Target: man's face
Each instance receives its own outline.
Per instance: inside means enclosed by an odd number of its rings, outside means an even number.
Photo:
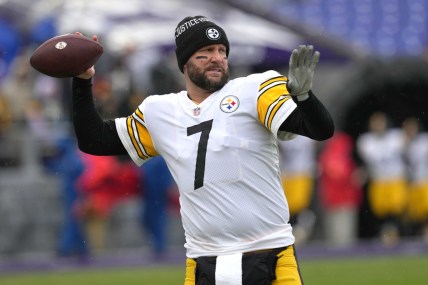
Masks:
[[[225,46],[221,44],[216,44],[203,47],[193,54],[184,67],[190,80],[197,86],[207,91],[214,92],[222,88],[227,83],[229,75],[228,63]]]
[[[383,133],[387,128],[387,119],[385,114],[384,113],[376,112],[371,116],[369,126],[371,131],[377,133]]]

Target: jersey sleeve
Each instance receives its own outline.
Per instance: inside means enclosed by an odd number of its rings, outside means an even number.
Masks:
[[[276,138],[283,140],[294,138],[295,135],[287,132],[281,131],[278,133],[280,126],[296,107],[297,106],[286,88],[287,78],[275,71],[267,71],[261,75],[260,83],[258,88],[257,109],[259,121],[274,134]]]
[[[128,153],[134,162],[139,166],[152,157],[157,156],[158,154],[155,148],[151,137],[146,125],[143,112],[144,108],[144,101],[137,109],[133,114],[128,117],[124,118],[117,118],[115,121],[118,133],[121,140]]]

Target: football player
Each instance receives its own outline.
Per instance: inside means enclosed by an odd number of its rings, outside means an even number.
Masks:
[[[289,208],[282,189],[277,140],[288,140],[299,134],[317,140],[323,140],[331,137],[334,131],[334,124],[327,110],[311,91],[314,71],[319,59],[319,52],[314,52],[312,46],[300,46],[291,53],[288,78],[273,70],[229,80],[228,58],[230,47],[226,32],[219,26],[203,16],[185,17],[177,26],[175,31],[176,53],[179,68],[184,75],[186,90],[172,94],[148,96],[130,117],[104,120],[98,115],[94,106],[91,88],[91,79],[96,72],[93,67],[73,79],[73,122],[81,151],[97,155],[111,155],[128,154],[136,164],[141,165],[152,157],[160,155],[164,158],[180,192],[181,217],[185,233],[187,254],[185,284],[284,284],[293,285],[302,284],[293,245],[294,239],[289,221]]]
[[[409,117],[404,120],[402,127],[405,137],[405,156],[407,163],[408,171],[407,169],[408,177],[409,197],[407,207],[408,216],[415,227],[415,234],[421,235],[425,241],[428,241],[428,134],[416,117]]]
[[[400,236],[400,221],[405,211],[408,198],[408,190],[406,180],[406,167],[404,158],[405,144],[405,138],[402,130],[395,128],[391,128],[388,124],[388,119],[387,114],[381,111],[377,111],[369,116],[368,131],[360,135],[357,140],[357,151],[365,165],[368,175],[368,185],[367,192],[368,202],[372,212],[379,221],[380,225],[378,236],[384,245],[389,246],[394,246],[398,243]]]

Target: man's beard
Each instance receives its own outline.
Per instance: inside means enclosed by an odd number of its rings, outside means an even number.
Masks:
[[[222,76],[220,81],[216,81],[210,80],[206,75],[205,77],[204,71],[203,71],[194,64],[188,61],[187,66],[187,72],[189,76],[189,78],[194,84],[202,89],[210,92],[214,92],[220,90],[228,81],[229,75],[229,71],[224,72]],[[224,71],[223,67],[221,70]]]

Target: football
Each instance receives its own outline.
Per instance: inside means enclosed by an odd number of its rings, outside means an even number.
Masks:
[[[85,70],[94,65],[103,53],[103,49],[102,45],[88,37],[82,35],[72,34],[66,34],[54,37],[44,42],[35,50],[30,59],[31,66],[38,71],[49,76],[59,78],[73,77],[83,73]]]

